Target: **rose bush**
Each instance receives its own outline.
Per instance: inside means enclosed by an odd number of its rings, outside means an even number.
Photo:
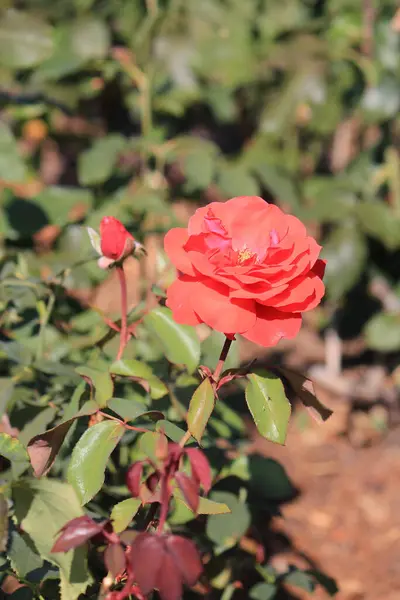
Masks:
[[[186,228],[173,228],[165,236],[165,250],[178,271],[178,279],[168,288],[167,305],[172,309],[174,319],[181,324],[195,325],[203,323],[229,336],[239,333],[249,340],[267,347],[277,344],[281,338],[294,338],[299,331],[303,312],[316,308],[324,294],[324,285],[322,281],[326,262],[318,258],[321,248],[313,238],[307,235],[306,228],[296,217],[284,213],[276,206],[268,203],[259,197],[244,196],[234,198],[224,203],[212,203],[197,210]]]

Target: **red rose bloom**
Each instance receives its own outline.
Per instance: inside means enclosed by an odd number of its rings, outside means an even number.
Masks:
[[[111,216],[107,216],[102,219],[100,226],[101,250],[103,255],[107,258],[117,261],[129,255],[133,250],[135,245],[135,241],[133,237],[119,220]]]
[[[179,323],[193,325],[204,323],[216,330],[228,335],[239,333],[250,340],[266,347],[276,345],[281,338],[293,338],[298,334],[302,320],[301,313],[317,306],[324,294],[323,276],[326,263],[318,258],[321,248],[312,237],[308,236],[304,225],[295,217],[284,213],[277,207],[266,202],[261,197],[235,197],[224,203],[212,203],[198,210],[189,221],[188,228],[175,228],[169,231],[165,238],[165,250],[179,272],[177,280],[168,288],[167,305],[172,309],[174,318]]]

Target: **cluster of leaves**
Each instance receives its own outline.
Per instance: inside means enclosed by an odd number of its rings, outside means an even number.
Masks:
[[[221,198],[256,193],[282,202],[303,220],[322,229],[328,261],[327,284],[333,310],[339,308],[338,327],[345,330],[354,302],[347,301],[350,291],[359,303],[369,295],[368,283],[380,275],[397,299],[398,255],[400,248],[400,174],[397,148],[399,40],[396,0],[369,1],[364,8],[350,0],[329,3],[306,0],[252,0],[244,4],[238,0],[135,2],[124,0],[112,5],[101,0],[56,1],[50,8],[45,0],[19,4],[16,11],[11,0],[3,8],[0,31],[1,99],[6,108],[1,126],[0,179],[7,183],[0,221],[2,234],[15,241],[33,237],[47,225],[53,226],[38,241],[58,240],[58,262],[86,252],[80,229],[70,225],[87,215],[87,224],[94,227],[108,211],[146,232],[165,229],[166,215],[173,221],[168,200],[179,198]],[[350,334],[358,333],[373,314],[366,331],[370,348],[391,352],[400,348],[400,328],[396,302],[382,308],[378,300],[363,303],[365,308]],[[72,274],[70,285],[83,285],[96,276],[89,267]],[[56,175],[36,166],[51,151],[62,158],[54,166]],[[23,161],[14,134],[23,146]],[[70,187],[55,185],[66,181]]]
[[[214,407],[214,391],[206,368],[214,370],[224,339],[214,332],[201,343],[193,329],[175,324],[165,306],[145,310],[149,285],[154,284],[158,298],[172,276],[163,251],[157,248],[153,280],[140,279],[139,304],[128,315],[137,337],[130,339],[123,361],[114,361],[119,341],[98,310],[89,309],[88,293],[108,275],[96,266],[85,227],[97,228],[104,214],[119,217],[142,243],[178,224],[171,202],[222,200],[231,196],[257,194],[281,204],[320,232],[328,261],[327,284],[330,302],[326,319],[344,328],[357,307],[351,335],[365,326],[369,347],[383,351],[400,350],[400,322],[395,281],[398,276],[400,240],[400,175],[397,149],[399,95],[397,83],[399,53],[394,0],[371,1],[366,13],[352,0],[330,2],[262,0],[149,0],[145,2],[92,0],[4,1],[0,10],[0,239],[0,340],[1,492],[1,574],[16,576],[32,597],[74,599],[83,592],[95,599],[108,572],[119,575],[118,565],[132,563],[132,532],[145,531],[149,517],[143,493],[162,480],[163,459],[159,440],[168,438],[167,448],[174,448],[190,425],[189,457],[199,439],[211,468],[212,493],[207,497],[209,485],[184,456],[171,483],[168,525],[174,532],[154,553],[169,562],[176,539],[193,540],[205,558],[204,575],[195,591],[229,600],[241,584],[254,599],[274,598],[284,584],[294,584],[311,591],[317,581],[333,591],[332,583],[313,571],[274,572],[267,563],[257,531],[295,491],[277,462],[244,452],[245,433],[242,416],[224,400],[224,388]],[[234,345],[227,359],[224,384],[235,378],[234,389],[246,388],[246,403],[262,436],[282,444],[291,410],[278,374],[233,372],[239,365]],[[391,306],[363,301],[378,276],[391,291]],[[58,535],[75,518],[74,543],[66,553],[52,551]],[[280,372],[314,408],[326,415],[295,375]],[[191,561],[177,585],[195,583]],[[142,479],[127,479],[132,464],[144,469]],[[142,589],[166,589],[153,577]],[[200,387],[196,371],[200,364],[205,377]],[[123,590],[126,580],[122,577],[115,591]],[[228,441],[222,449],[217,442],[221,437]]]

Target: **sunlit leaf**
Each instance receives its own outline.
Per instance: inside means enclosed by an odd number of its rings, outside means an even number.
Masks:
[[[29,456],[23,444],[17,439],[6,433],[0,433],[0,455],[11,461],[11,469],[14,478],[18,478],[29,466]]]
[[[29,536],[42,557],[60,568],[61,576],[62,599],[71,600],[84,592],[91,579],[87,571],[86,556],[86,548],[83,546],[73,551],[55,554],[51,552],[56,536],[60,530],[69,520],[84,515],[73,489],[67,484],[48,479],[40,480],[26,480],[16,483],[13,488],[16,518],[18,523]]]
[[[193,372],[199,363],[200,357],[200,342],[194,329],[188,326],[178,324],[173,320],[171,310],[165,307],[157,307],[144,317],[144,322],[145,326],[158,340],[161,344],[167,358],[171,363],[186,365],[189,371]]]
[[[53,43],[52,28],[43,20],[36,16],[25,12],[8,9],[2,16],[0,23],[0,63],[11,68],[30,68],[40,63],[51,55],[53,48]]]
[[[279,378],[271,373],[267,373],[264,377],[251,372],[247,377],[248,381],[245,394],[247,404],[252,415],[255,424],[260,434],[268,440],[281,444],[285,442],[288,423],[291,412],[291,406],[285,394],[284,386]]]
[[[197,441],[200,442],[210,417],[214,408],[215,398],[214,390],[208,378],[206,378],[195,391],[190,401],[187,417],[188,430]]]
[[[113,508],[110,515],[114,530],[118,533],[122,532],[127,528],[138,511],[140,507],[141,503],[140,498],[129,498],[116,504]]]
[[[73,450],[69,465],[67,474],[68,480],[75,490],[81,505],[85,504],[91,500],[100,489],[104,481],[106,465],[111,454],[124,434],[125,428],[115,421],[105,420],[88,429],[79,440]]]

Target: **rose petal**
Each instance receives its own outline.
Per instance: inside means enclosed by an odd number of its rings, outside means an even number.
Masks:
[[[286,291],[267,300],[261,302],[279,309],[286,312],[301,312],[310,310],[319,304],[325,292],[325,287],[321,279],[311,270],[306,277],[293,280]]]
[[[256,319],[255,304],[254,300],[229,300],[229,287],[208,278],[188,286],[194,289],[191,292],[191,304],[193,309],[201,321],[205,323],[211,328],[224,333],[239,333],[247,330],[253,327]]]
[[[194,311],[191,300],[192,299],[193,289],[197,282],[188,277],[183,276],[173,282],[167,291],[167,296],[166,305],[172,310],[174,319],[177,323],[195,326],[202,322]],[[194,282],[190,284],[189,280]]]
[[[291,339],[297,335],[300,329],[302,320],[301,314],[287,313],[283,313],[273,308],[257,304],[257,319],[253,328],[241,334],[247,339],[255,343],[265,347],[275,346],[282,338]]]
[[[186,228],[174,228],[168,231],[164,239],[164,249],[171,261],[178,270],[188,275],[194,275],[195,273],[189,257],[183,247],[188,239],[188,233]]]

